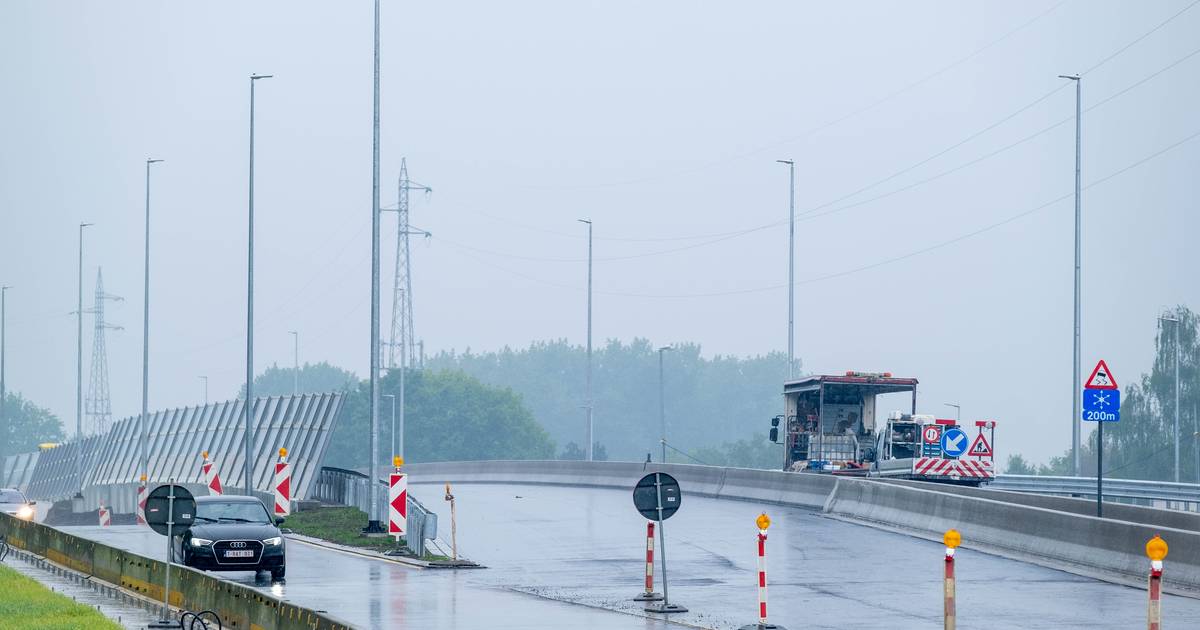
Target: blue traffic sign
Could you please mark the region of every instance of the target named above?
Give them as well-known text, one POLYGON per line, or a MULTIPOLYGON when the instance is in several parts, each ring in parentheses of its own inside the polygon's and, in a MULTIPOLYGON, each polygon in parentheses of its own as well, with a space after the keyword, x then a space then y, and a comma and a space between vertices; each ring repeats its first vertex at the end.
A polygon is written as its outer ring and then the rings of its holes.
POLYGON ((1083 408, 1082 417, 1083 421, 1107 422, 1118 422, 1120 418, 1120 389, 1084 389, 1083 394, 1083 408))
POLYGON ((964 454, 968 447, 968 438, 965 432, 958 428, 951 428, 943 432, 940 442, 942 452, 945 457, 957 458, 964 454))

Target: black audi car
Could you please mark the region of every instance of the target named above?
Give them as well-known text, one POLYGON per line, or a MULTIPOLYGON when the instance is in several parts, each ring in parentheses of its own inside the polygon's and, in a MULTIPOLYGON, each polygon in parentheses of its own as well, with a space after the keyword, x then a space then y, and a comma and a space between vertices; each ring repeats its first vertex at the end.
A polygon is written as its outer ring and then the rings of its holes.
POLYGON ((281 580, 285 574, 285 541, 278 527, 283 522, 283 518, 274 518, 258 498, 244 496, 196 496, 196 512, 193 525, 185 535, 176 538, 174 543, 175 561, 194 568, 212 571, 269 571, 274 580, 281 580))

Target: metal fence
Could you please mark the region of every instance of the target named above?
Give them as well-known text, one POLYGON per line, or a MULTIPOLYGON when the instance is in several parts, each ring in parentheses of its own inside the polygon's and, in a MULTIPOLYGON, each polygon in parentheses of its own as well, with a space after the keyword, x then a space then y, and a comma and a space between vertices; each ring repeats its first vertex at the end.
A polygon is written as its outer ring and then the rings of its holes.
MULTIPOLYGON (((307 498, 324 502, 355 507, 370 515, 371 501, 374 500, 382 517, 386 518, 388 508, 387 493, 387 484, 381 480, 372 487, 367 476, 356 471, 330 467, 324 467, 319 471, 307 498)), ((425 557, 426 541, 437 540, 437 514, 431 511, 414 498, 411 492, 407 496, 406 540, 409 547, 420 557, 425 557)))
MULTIPOLYGON (((1106 500, 1139 505, 1196 512, 1200 511, 1200 484, 1195 484, 1107 478, 1103 480, 1103 492, 1106 500)), ((1096 477, 1076 477, 1029 475, 1000 475, 987 486, 994 489, 1064 496, 1074 496, 1094 499, 1096 495, 1096 477)))

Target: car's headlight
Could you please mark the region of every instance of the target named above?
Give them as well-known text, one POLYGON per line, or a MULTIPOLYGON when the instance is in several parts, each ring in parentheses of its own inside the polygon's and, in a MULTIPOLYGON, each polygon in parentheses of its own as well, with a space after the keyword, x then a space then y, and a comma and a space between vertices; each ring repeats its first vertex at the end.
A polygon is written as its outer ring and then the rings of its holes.
POLYGON ((212 540, 194 537, 190 540, 190 544, 195 547, 201 547, 210 545, 214 542, 212 540))
POLYGON ((283 540, 282 537, 271 537, 273 538, 264 539, 262 542, 267 546, 276 546, 281 545, 283 540))
POLYGON ((34 512, 33 508, 28 505, 22 505, 18 510, 16 516, 20 519, 26 520, 30 520, 34 517, 34 512))

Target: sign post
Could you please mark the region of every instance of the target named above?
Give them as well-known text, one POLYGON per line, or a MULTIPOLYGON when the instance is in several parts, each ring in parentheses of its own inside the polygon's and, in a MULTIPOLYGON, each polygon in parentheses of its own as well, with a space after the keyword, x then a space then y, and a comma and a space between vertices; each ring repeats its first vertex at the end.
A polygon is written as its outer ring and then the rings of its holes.
POLYGON ((662 602, 647 604, 644 609, 646 612, 669 613, 687 612, 687 608, 677 604, 669 604, 669 598, 665 549, 664 521, 669 518, 678 510, 681 503, 681 494, 679 484, 672 476, 665 473, 655 472, 646 475, 636 483, 633 493, 633 499, 636 510, 648 519, 658 522, 659 538, 659 553, 662 576, 663 597, 662 602))
POLYGON ((1118 422, 1120 418, 1120 393, 1116 380, 1104 360, 1099 360, 1084 386, 1082 420, 1098 422, 1097 461, 1097 517, 1102 517, 1103 497, 1103 479, 1104 423, 1109 422, 1118 422))
POLYGON ((195 501, 190 492, 182 486, 175 485, 172 477, 167 485, 160 486, 150 493, 146 502, 146 521, 154 531, 167 537, 167 555, 165 568, 163 604, 161 619, 149 624, 147 628, 180 628, 181 624, 171 618, 169 605, 170 583, 170 568, 174 554, 174 537, 184 534, 191 526, 195 517, 195 501))

